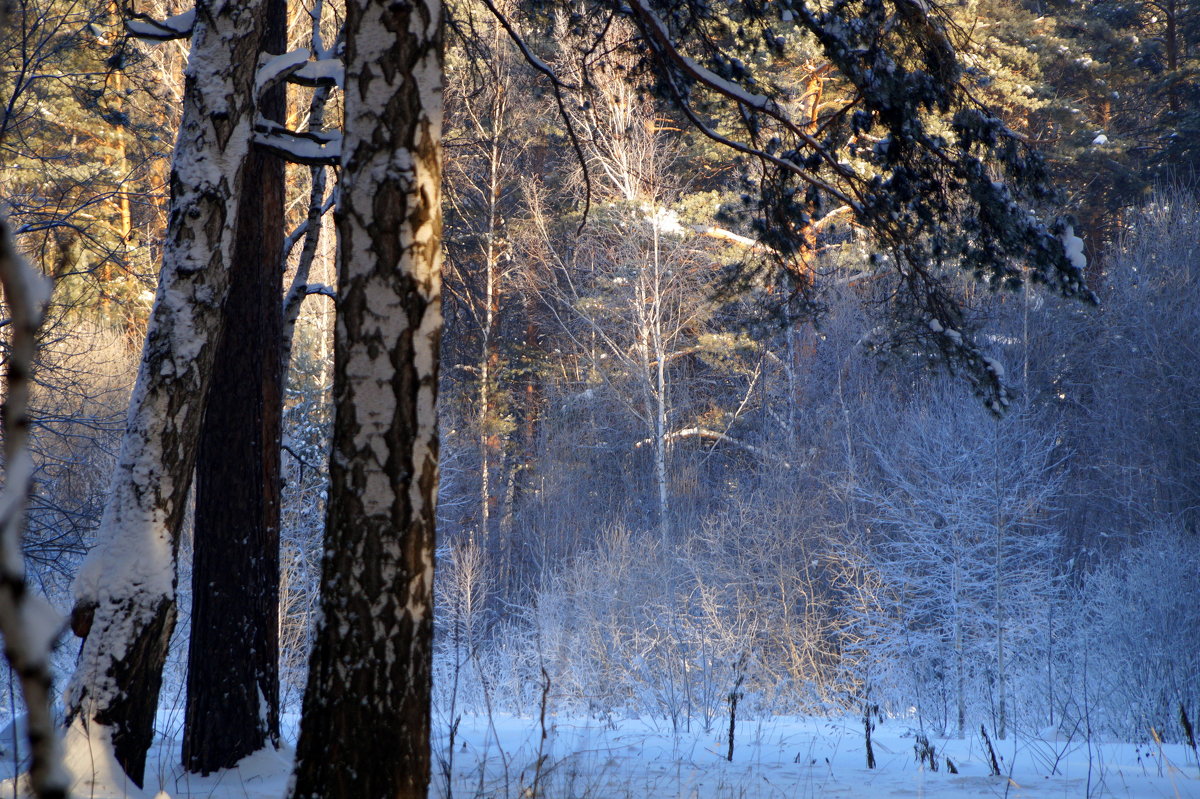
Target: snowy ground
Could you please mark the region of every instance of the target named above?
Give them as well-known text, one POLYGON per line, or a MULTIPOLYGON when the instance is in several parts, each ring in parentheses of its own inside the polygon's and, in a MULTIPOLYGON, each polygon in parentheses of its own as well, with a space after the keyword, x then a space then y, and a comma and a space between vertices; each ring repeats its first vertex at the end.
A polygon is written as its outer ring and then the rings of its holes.
MULTIPOLYGON (((886 721, 873 734, 878 768, 867 770, 861 721, 779 717, 739 725, 733 762, 725 761, 727 747, 722 730, 673 734, 668 725, 629 720, 612 725, 588 719, 548 718, 545 742, 537 719, 502 717, 464 717, 456 734, 453 761, 453 797, 508 799, 542 796, 552 799, 737 799, 827 797, 850 799, 882 797, 1169 797, 1200 799, 1200 771, 1190 750, 1180 745, 1089 744, 1081 738, 1021 737, 998 743, 997 752, 1006 777, 989 776, 988 757, 978 736, 964 740, 934 738, 940 768, 935 773, 916 764, 913 727, 902 721, 886 721), (959 774, 947 772, 946 757, 953 762, 959 774)), ((290 750, 258 753, 232 770, 200 779, 178 769, 178 740, 164 739, 151 753, 147 766, 147 791, 115 784, 82 740, 71 745, 71 767, 83 778, 96 770, 99 780, 77 782, 75 795, 88 797, 280 799, 286 791, 290 750)), ((446 782, 438 763, 435 767, 433 798, 447 799, 446 782)), ((0 786, 0 796, 10 796, 11 781, 0 786)), ((162 728, 178 732, 168 716, 162 728)), ((446 729, 438 749, 445 757, 446 729)))

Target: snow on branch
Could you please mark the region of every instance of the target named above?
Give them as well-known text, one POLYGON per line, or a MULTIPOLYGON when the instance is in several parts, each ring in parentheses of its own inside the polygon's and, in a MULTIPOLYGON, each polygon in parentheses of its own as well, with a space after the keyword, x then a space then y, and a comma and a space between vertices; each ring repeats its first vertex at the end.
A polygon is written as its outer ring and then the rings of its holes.
POLYGON ((743 246, 755 252, 766 252, 775 253, 774 249, 754 239, 723 228, 716 227, 711 225, 697 225, 690 228, 696 234, 743 246))
MULTIPOLYGON (((721 432, 701 427, 689 427, 667 433, 664 437, 665 442, 672 442, 689 438, 696 438, 717 443, 722 443, 732 445, 758 457, 765 457, 766 453, 760 448, 741 441, 721 432)), ((653 443, 653 439, 648 438, 637 442, 634 446, 638 449, 653 443)))
POLYGON ((259 120, 255 126, 253 141, 290 162, 312 166, 334 166, 340 164, 342 136, 341 131, 311 131, 299 132, 290 130, 272 122, 259 120))
POLYGON ((342 87, 344 80, 344 64, 340 58, 322 58, 307 62, 289 76, 288 80, 295 84, 308 87, 342 87))
POLYGON ((265 92, 280 82, 286 79, 309 61, 309 51, 305 48, 299 48, 283 54, 272 56, 265 54, 261 57, 261 63, 255 76, 255 93, 259 98, 265 92))
POLYGON ((289 52, 275 56, 264 56, 263 61, 256 74, 255 85, 256 96, 259 96, 283 80, 299 85, 311 87, 341 87, 344 75, 344 67, 341 59, 334 57, 322 58, 315 60, 310 60, 311 52, 305 48, 298 48, 289 52))
POLYGON ((130 36, 147 41, 161 42, 190 37, 193 29, 196 13, 194 8, 161 21, 141 13, 132 13, 132 18, 126 21, 126 28, 130 36))
POLYGON ((306 296, 317 295, 325 296, 336 300, 337 296, 336 290, 332 287, 326 284, 312 283, 304 285, 304 292, 306 296))

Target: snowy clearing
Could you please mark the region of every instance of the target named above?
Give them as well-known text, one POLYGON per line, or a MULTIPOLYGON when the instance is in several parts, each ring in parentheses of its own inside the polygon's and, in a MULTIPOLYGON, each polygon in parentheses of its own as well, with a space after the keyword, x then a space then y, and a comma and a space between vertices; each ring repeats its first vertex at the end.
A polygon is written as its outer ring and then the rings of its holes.
MULTIPOLYGON (((862 720, 783 717, 739 723, 736 733, 734 759, 727 763, 727 719, 718 720, 706 734, 697 723, 689 733, 672 734, 669 723, 640 720, 609 722, 577 717, 547 717, 544 743, 539 720, 503 715, 463 717, 456 733, 452 764, 454 797, 512 799, 537 795, 557 799, 672 797, 683 799, 753 799, 773 797, 1032 797, 1173 797, 1180 799, 1200 798, 1200 768, 1188 746, 1145 744, 1087 742, 1083 736, 1026 737, 995 743, 1003 777, 990 776, 988 750, 978 734, 963 740, 931 737, 939 770, 918 766, 914 750, 918 731, 905 720, 889 719, 878 725, 872 737, 878 768, 866 769, 862 720), (947 757, 959 773, 947 771, 947 757)), ((115 784, 99 763, 96 782, 85 779, 90 770, 86 742, 69 744, 69 762, 77 779, 73 794, 101 799, 182 799, 186 797, 277 799, 285 794, 291 763, 291 749, 261 752, 244 760, 238 768, 204 777, 186 774, 178 765, 178 737, 159 737, 148 761, 146 790, 115 784)), ((437 731, 432 797, 447 799, 444 765, 449 728, 444 722, 437 731)), ((160 728, 178 731, 177 720, 163 712, 160 728)), ((0 795, 11 795, 11 778, 0 785, 0 795)), ((294 737, 297 718, 284 722, 294 737)), ((2 773, 10 777, 14 766, 9 760, 2 773)))

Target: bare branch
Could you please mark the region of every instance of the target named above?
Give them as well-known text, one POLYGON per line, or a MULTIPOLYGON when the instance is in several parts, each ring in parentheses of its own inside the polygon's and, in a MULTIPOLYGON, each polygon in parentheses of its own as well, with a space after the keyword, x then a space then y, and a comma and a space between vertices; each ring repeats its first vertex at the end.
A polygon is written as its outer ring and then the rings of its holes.
MULTIPOLYGON (((286 262, 296 244, 304 237, 308 235, 310 228, 310 221, 307 219, 295 227, 287 236, 284 242, 282 262, 286 262)), ((335 203, 335 194, 331 193, 329 197, 319 207, 318 217, 322 217, 332 209, 335 203)))

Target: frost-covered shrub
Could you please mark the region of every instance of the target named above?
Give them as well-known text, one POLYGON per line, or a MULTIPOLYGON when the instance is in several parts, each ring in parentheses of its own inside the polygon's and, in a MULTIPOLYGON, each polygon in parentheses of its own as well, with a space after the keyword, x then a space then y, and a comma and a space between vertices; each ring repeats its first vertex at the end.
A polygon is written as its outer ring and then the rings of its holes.
POLYGON ((479 712, 486 709, 496 688, 495 674, 502 669, 495 666, 495 653, 487 644, 493 616, 489 607, 489 600, 493 590, 493 581, 487 552, 470 539, 439 547, 437 554, 438 566, 435 573, 435 707, 451 717, 462 712, 479 712))
MULTIPOLYGON (((741 678, 739 714, 813 707, 814 684, 825 677, 812 669, 828 657, 829 641, 812 598, 813 583, 809 560, 794 561, 800 549, 783 548, 784 534, 757 541, 730 516, 716 517, 690 537, 665 549, 657 535, 616 526, 604 532, 597 546, 577 556, 549 577, 529 605, 506 623, 502 633, 492 632, 483 648, 488 665, 478 677, 492 690, 492 697, 525 713, 537 707, 543 668, 550 679, 553 702, 603 719, 614 713, 660 718, 675 728, 713 728, 728 712, 729 695, 741 678)), ((442 661, 453 658, 443 627, 442 661)))
POLYGON ((1128 741, 1149 738, 1152 728, 1169 740, 1184 740, 1179 711, 1181 704, 1194 719, 1200 706, 1200 535, 1176 530, 1148 531, 1140 540, 1087 576, 1081 590, 1081 616, 1077 629, 1075 670, 1090 707, 1093 723, 1128 741), (1088 679, 1083 684, 1084 665, 1088 679))
POLYGON ((877 701, 912 707, 942 732, 951 729, 962 735, 985 719, 1002 735, 1019 708, 1028 708, 1026 668, 1051 646, 1048 620, 1059 594, 1055 565, 1061 539, 1052 521, 1060 483, 1055 435, 1039 430, 1036 417, 1016 409, 999 421, 970 399, 952 391, 902 409, 903 422, 886 438, 872 441, 874 475, 858 491, 867 528, 862 547, 867 567, 878 574, 871 603, 863 602, 862 632, 857 646, 875 684, 877 701))

